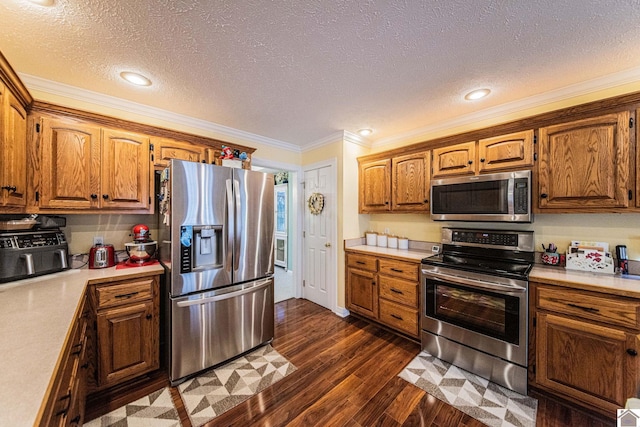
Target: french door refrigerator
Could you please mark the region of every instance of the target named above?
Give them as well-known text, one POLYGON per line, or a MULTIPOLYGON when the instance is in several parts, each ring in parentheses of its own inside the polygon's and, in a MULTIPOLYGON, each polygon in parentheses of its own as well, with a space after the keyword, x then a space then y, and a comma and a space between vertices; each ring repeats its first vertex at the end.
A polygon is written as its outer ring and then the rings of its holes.
POLYGON ((264 173, 172 159, 170 165, 161 175, 159 214, 160 259, 167 271, 165 316, 167 320, 166 339, 169 373, 172 386, 199 372, 246 352, 272 340, 274 335, 274 236, 273 177, 264 173))

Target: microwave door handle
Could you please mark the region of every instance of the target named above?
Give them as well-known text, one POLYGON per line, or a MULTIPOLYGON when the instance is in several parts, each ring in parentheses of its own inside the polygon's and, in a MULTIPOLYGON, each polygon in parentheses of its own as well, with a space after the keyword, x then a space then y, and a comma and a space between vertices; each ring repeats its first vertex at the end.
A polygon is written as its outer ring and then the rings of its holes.
POLYGON ((514 178, 510 178, 509 180, 508 178, 507 200, 508 206, 508 214, 510 215, 514 215, 515 213, 514 193, 515 187, 515 180, 514 178))
POLYGON ((244 289, 237 291, 223 294, 206 298, 191 300, 184 301, 180 301, 176 303, 178 307, 187 307, 195 305, 206 304, 213 302, 221 301, 233 298, 258 291, 266 287, 272 283, 273 279, 270 278, 249 288, 244 289))
POLYGON ((424 277, 438 280, 447 280, 457 284, 462 284, 471 287, 489 290, 500 291, 502 292, 507 291, 524 292, 528 289, 517 285, 502 284, 491 282, 475 279, 469 279, 462 277, 439 272, 436 274, 430 273, 423 270, 422 271, 424 277))

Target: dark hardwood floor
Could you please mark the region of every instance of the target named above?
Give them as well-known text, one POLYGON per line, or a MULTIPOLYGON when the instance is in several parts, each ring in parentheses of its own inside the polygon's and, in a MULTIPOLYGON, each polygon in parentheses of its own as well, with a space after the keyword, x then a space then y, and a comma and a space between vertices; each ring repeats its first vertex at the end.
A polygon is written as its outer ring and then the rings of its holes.
MULTIPOLYGON (((419 345, 367 322, 353 317, 342 319, 331 312, 306 300, 292 299, 276 304, 276 329, 273 347, 296 366, 297 370, 274 385, 211 421, 205 426, 348 426, 352 427, 387 426, 434 426, 445 427, 456 426, 477 427, 485 425, 399 378, 398 374, 420 351, 419 345)), ((602 427, 615 425, 615 420, 605 421, 569 408, 544 397, 536 396, 539 400, 537 427, 602 427)), ((177 389, 170 388, 184 427, 191 425, 177 389)))

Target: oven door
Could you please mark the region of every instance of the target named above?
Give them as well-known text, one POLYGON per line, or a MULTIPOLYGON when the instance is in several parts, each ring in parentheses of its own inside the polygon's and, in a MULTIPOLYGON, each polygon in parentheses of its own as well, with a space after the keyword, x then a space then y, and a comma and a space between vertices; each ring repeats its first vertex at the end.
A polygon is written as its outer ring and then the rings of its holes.
POLYGON ((465 272, 434 267, 431 271, 423 266, 422 271, 423 294, 421 323, 424 330, 486 353, 523 366, 527 366, 527 286, 525 282, 465 272))

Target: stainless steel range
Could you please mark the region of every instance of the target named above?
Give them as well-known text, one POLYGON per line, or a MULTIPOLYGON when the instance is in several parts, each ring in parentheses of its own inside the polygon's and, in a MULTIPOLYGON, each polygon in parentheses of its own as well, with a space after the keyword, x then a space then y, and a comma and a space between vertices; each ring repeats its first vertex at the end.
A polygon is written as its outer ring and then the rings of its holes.
POLYGON ((442 228, 442 254, 422 259, 421 274, 422 297, 421 306, 421 336, 422 348, 434 356, 522 394, 527 395, 527 372, 528 276, 534 261, 534 245, 533 232, 442 228))

